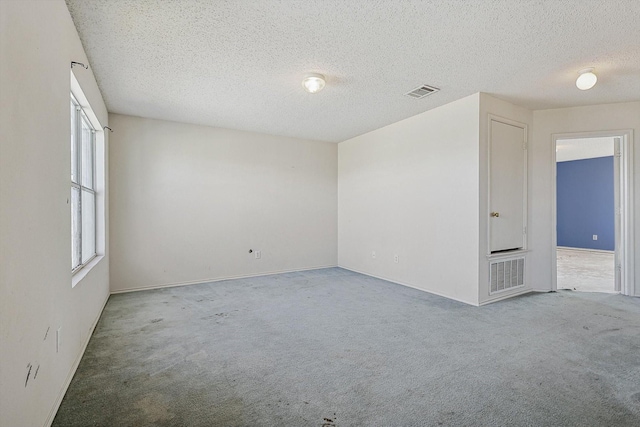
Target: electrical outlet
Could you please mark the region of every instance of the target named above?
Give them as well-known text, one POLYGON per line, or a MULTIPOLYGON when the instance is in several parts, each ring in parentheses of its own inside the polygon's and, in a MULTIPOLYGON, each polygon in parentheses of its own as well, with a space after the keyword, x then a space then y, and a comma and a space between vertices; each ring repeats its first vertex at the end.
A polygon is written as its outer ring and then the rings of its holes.
POLYGON ((372 251, 372 256, 371 254, 373 260, 374 259, 376 258, 376 252, 374 251, 372 251))
POLYGON ((56 353, 58 353, 60 352, 61 342, 61 327, 59 327, 56 332, 56 353))
POLYGON ((399 256, 400 255, 396 254, 394 256, 394 263, 399 263, 399 256))
POLYGON ((595 241, 599 240, 598 239, 598 236, 597 235, 593 235, 592 239, 595 241))
POLYGON ((261 259, 261 250, 256 250, 255 253, 255 259, 261 259))

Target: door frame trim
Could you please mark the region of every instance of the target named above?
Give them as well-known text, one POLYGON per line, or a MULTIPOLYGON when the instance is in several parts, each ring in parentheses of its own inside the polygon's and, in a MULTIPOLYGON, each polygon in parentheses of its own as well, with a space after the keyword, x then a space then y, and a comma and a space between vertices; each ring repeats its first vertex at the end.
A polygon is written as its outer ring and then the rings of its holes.
POLYGON ((488 114, 488 129, 487 152, 487 210, 485 216, 487 222, 486 241, 487 241, 486 252, 487 257, 491 257, 497 255, 509 255, 518 252, 526 252, 528 249, 528 159, 528 125, 524 123, 513 120, 493 114, 488 114), (491 159, 492 125, 493 120, 494 121, 509 125, 523 129, 524 136, 523 159, 524 165, 523 196, 523 246, 521 250, 505 253, 500 253, 492 254, 491 249, 491 222, 490 218, 491 210, 491 159))
POLYGON ((552 162, 551 175, 551 291, 557 291, 557 187, 556 148, 557 140, 566 139, 575 139, 605 137, 621 138, 620 151, 621 156, 618 182, 620 194, 620 235, 615 235, 616 247, 620 251, 619 256, 621 267, 620 287, 622 295, 636 295, 634 280, 635 275, 634 260, 634 226, 633 222, 634 204, 633 179, 633 129, 623 129, 620 130, 568 133, 556 133, 551 135, 551 158, 552 162))

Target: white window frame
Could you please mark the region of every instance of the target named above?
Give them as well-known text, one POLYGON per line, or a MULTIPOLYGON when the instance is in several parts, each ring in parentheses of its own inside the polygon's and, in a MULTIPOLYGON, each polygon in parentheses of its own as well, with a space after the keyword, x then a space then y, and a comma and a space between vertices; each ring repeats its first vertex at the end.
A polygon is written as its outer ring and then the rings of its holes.
MULTIPOLYGON (((97 257, 97 217, 96 164, 96 131, 88 116, 72 92, 70 93, 70 101, 74 108, 75 117, 74 122, 75 126, 72 144, 74 145, 76 170, 75 169, 77 183, 73 181, 73 175, 71 178, 71 190, 76 189, 79 193, 77 212, 79 220, 78 228, 79 240, 78 246, 72 256, 72 275, 84 267, 97 257), (83 253, 83 222, 84 218, 83 213, 82 198, 83 192, 85 192, 93 194, 93 225, 94 243, 92 254, 85 260, 82 259, 83 253), (83 121, 90 130, 91 134, 91 139, 90 143, 91 149, 92 175, 90 188, 83 181, 83 164, 82 127, 83 121), (78 264, 74 266, 78 259, 78 264)), ((72 221, 75 213, 72 209, 71 214, 72 221)), ((74 238, 72 233, 72 243, 74 238)))

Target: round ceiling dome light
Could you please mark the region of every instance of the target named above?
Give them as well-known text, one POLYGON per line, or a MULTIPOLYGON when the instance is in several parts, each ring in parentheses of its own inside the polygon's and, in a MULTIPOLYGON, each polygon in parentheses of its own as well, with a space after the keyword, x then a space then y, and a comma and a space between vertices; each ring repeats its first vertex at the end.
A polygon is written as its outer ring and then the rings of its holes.
POLYGON ((304 76, 306 77, 302 80, 302 85, 308 93, 316 93, 320 91, 324 88, 325 84, 325 79, 323 75, 314 73, 310 73, 304 76))
POLYGON ((594 68, 588 68, 579 71, 579 76, 576 81, 576 85, 578 89, 583 90, 587 90, 592 88, 596 84, 597 80, 597 76, 593 72, 594 68))

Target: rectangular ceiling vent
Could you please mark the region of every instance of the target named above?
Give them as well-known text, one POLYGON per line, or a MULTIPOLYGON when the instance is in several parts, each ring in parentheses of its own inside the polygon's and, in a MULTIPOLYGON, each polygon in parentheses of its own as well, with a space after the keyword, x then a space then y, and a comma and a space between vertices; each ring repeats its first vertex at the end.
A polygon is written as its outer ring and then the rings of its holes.
POLYGON ((420 99, 432 94, 440 90, 438 88, 426 85, 423 85, 419 87, 405 94, 405 95, 413 98, 420 99))

